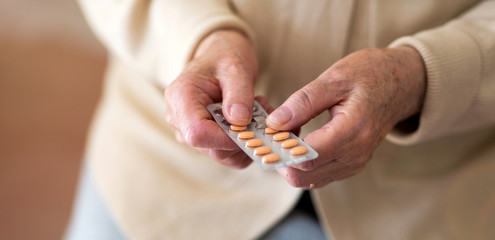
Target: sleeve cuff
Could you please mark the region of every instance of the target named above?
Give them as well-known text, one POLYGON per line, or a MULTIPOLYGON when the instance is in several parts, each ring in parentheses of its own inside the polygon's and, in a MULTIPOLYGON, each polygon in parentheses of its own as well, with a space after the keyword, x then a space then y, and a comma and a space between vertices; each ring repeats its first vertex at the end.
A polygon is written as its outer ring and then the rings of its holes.
POLYGON ((457 122, 468 109, 475 97, 481 76, 481 53, 476 41, 460 24, 450 24, 444 27, 421 32, 413 36, 400 38, 393 42, 389 47, 408 46, 415 48, 421 55, 425 64, 427 75, 427 89, 422 111, 417 121, 406 120, 402 127, 396 127, 388 134, 387 139, 394 143, 404 145, 414 144, 427 140, 447 135, 451 133, 457 122), (404 124, 417 124, 417 126, 411 126, 403 128, 404 124), (402 129, 413 129, 412 131, 406 131, 402 129))

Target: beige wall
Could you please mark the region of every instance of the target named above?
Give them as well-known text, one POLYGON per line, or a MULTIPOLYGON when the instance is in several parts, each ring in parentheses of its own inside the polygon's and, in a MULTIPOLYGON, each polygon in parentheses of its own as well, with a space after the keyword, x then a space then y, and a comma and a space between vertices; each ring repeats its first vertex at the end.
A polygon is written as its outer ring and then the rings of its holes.
POLYGON ((100 92, 101 79, 105 62, 105 54, 103 49, 91 34, 74 0, 0 0, 0 239, 60 239, 65 228, 69 215, 79 169, 85 137, 89 122, 100 92))

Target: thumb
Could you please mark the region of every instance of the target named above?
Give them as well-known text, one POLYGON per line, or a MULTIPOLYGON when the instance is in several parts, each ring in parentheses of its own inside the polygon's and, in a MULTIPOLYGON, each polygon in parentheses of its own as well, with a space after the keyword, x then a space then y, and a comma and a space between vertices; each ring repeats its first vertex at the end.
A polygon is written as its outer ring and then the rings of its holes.
POLYGON ((269 127, 280 130, 290 130, 302 126, 325 110, 330 108, 343 99, 341 92, 336 84, 332 84, 328 79, 318 78, 294 93, 279 107, 268 116, 266 122, 269 127))
POLYGON ((218 76, 222 90, 222 96, 223 100, 222 105, 223 113, 229 123, 239 125, 247 125, 251 122, 254 97, 254 86, 255 71, 251 71, 251 68, 245 68, 240 62, 228 63, 228 69, 220 70, 221 72, 218 76))

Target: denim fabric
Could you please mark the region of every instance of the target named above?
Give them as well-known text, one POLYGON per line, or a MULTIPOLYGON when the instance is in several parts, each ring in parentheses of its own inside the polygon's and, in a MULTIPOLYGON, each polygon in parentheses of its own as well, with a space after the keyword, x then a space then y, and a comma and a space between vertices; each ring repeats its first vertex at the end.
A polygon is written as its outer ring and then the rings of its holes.
MULTIPOLYGON (((86 167, 84 167, 82 173, 71 219, 64 239, 69 240, 121 240, 126 239, 110 214, 95 186, 90 173, 86 167)), ((259 239, 264 240, 290 240, 307 239, 316 240, 325 239, 325 236, 318 222, 310 212, 299 207, 300 205, 259 239)), ((303 203, 308 201, 299 201, 303 203)))

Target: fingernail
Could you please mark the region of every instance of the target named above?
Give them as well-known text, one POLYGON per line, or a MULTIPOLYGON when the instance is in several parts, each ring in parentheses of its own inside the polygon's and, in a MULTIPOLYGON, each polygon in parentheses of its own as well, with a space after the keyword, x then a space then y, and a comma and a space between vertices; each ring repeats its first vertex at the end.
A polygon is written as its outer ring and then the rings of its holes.
POLYGON ((233 104, 231 107, 229 112, 230 116, 239 120, 245 121, 249 120, 250 112, 249 108, 243 104, 233 104))
POLYGON ((278 125, 282 125, 289 121, 292 117, 292 112, 289 108, 285 106, 282 106, 278 108, 273 112, 269 115, 268 120, 269 121, 278 125))

